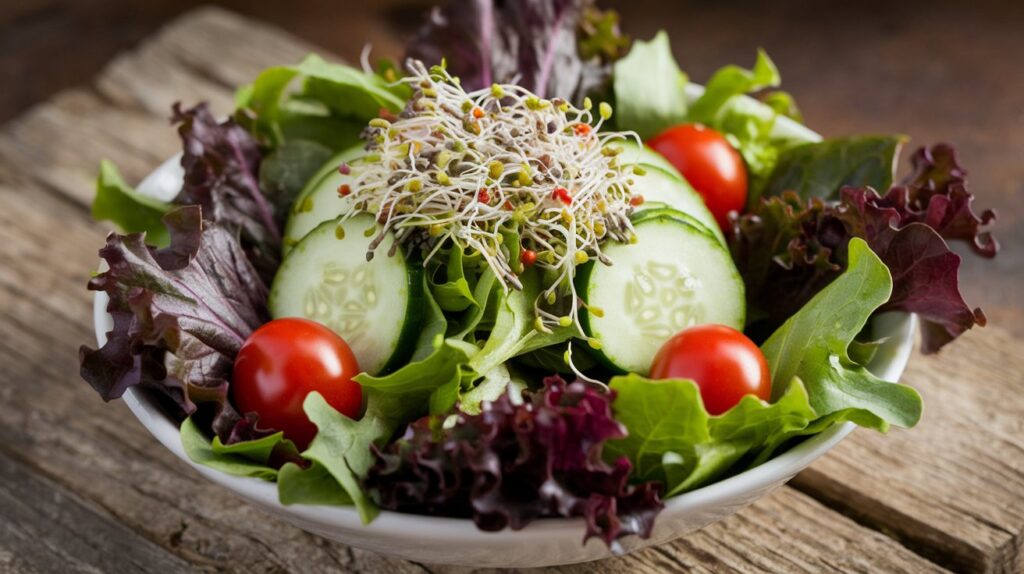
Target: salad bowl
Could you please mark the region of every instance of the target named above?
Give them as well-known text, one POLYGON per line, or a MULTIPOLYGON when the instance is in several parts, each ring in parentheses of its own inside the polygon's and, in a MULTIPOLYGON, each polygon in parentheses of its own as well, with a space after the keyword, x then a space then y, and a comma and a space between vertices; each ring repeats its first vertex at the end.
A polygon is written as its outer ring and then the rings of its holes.
MULTIPOLYGON (((850 422, 832 427, 758 466, 668 500, 649 538, 626 537, 610 548, 597 539, 580 544, 584 520, 555 518, 537 520, 519 531, 482 532, 471 520, 383 511, 371 524, 364 524, 355 508, 280 504, 275 484, 255 478, 232 476, 193 462, 184 450, 177 424, 144 389, 130 388, 123 396, 131 411, 160 443, 204 476, 271 515, 325 538, 390 556, 422 562, 493 567, 534 567, 584 562, 668 542, 731 515, 781 485, 831 449, 855 428, 850 422)), ((912 349, 916 317, 900 312, 876 316, 869 325, 874 339, 884 341, 868 366, 875 375, 890 382, 900 379, 912 349)), ((179 155, 169 159, 140 184, 137 191, 152 198, 168 200, 178 192, 183 176, 179 155)), ((107 312, 108 295, 100 291, 95 298, 94 314, 96 337, 102 347, 113 322, 107 312)), ((816 142, 821 137, 796 122, 781 117, 774 129, 779 136, 816 142)), ((695 100, 704 89, 689 83, 686 96, 695 100)), ((761 104, 747 99, 739 103, 756 109, 761 104)))

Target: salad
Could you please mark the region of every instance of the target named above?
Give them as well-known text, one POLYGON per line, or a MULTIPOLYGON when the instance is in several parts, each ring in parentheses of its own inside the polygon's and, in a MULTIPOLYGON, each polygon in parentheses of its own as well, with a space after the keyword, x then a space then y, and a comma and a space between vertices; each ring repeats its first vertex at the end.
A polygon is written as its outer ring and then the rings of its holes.
POLYGON ((822 139, 806 128, 769 55, 759 51, 752 69, 727 65, 698 87, 678 68, 664 32, 645 42, 621 35, 617 14, 579 0, 561 3, 457 1, 433 12, 400 61, 350 67, 311 55, 296 65, 270 68, 238 90, 233 115, 220 121, 205 104, 172 109, 183 147, 181 192, 168 203, 140 194, 106 161, 100 168, 93 216, 119 225, 99 253, 106 266, 89 281, 89 289, 106 292, 114 325, 101 349, 81 348, 81 376, 107 401, 135 386, 154 395, 181 424, 181 441, 192 460, 226 473, 276 482, 281 503, 354 506, 367 523, 381 510, 470 518, 483 530, 517 529, 540 517, 585 517, 583 539, 649 535, 665 500, 760 464, 802 440, 846 421, 879 431, 916 425, 923 405, 914 388, 876 378, 865 366, 883 341, 871 338, 870 319, 880 312, 916 313, 922 322, 922 351, 932 353, 986 318, 964 302, 957 285, 960 259, 947 242, 962 241, 979 257, 995 256, 991 211, 976 214, 955 149, 942 143, 915 151, 906 177, 895 179, 904 135, 876 135, 822 139))

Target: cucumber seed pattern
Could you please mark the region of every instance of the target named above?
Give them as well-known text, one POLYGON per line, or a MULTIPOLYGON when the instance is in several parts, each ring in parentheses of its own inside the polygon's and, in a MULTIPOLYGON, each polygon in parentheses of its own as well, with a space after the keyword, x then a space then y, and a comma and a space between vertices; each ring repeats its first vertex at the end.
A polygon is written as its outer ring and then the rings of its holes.
POLYGON ((628 315, 636 318, 636 324, 642 335, 657 338, 667 338, 678 332, 703 321, 703 307, 695 301, 695 292, 700 286, 700 282, 689 273, 675 265, 649 261, 644 265, 634 266, 632 270, 632 281, 627 284, 625 294, 625 310, 628 315))
POLYGON ((351 342, 361 339, 363 334, 368 331, 367 317, 377 306, 379 301, 374 286, 374 269, 370 266, 363 266, 354 271, 347 270, 332 262, 324 265, 320 282, 314 284, 306 291, 303 301, 303 309, 305 316, 327 326, 351 342))

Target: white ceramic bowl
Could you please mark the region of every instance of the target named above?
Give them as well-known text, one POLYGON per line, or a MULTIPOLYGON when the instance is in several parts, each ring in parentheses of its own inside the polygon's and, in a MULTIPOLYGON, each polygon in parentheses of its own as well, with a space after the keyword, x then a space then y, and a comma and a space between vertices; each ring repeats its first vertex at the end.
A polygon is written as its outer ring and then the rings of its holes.
MULTIPOLYGON (((353 507, 282 506, 278 501, 276 485, 259 479, 235 477, 192 463, 183 450, 177 426, 159 407, 152 397, 134 387, 126 392, 123 398, 136 417, 165 447, 204 476, 269 513, 303 529, 343 543, 387 555, 421 562, 486 567, 531 567, 577 563, 611 556, 609 549, 595 538, 582 545, 584 526, 582 519, 541 519, 518 531, 482 532, 470 520, 415 515, 384 511, 370 525, 363 525, 353 507)), ((652 545, 665 543, 731 515, 781 485, 825 453, 855 428, 849 423, 833 427, 753 469, 668 500, 649 539, 629 537, 621 542, 625 552, 652 545)), ((876 336, 888 338, 868 368, 882 379, 898 381, 911 354, 916 320, 911 315, 893 314, 874 318, 872 328, 876 336)), ((162 199, 171 199, 181 187, 182 175, 178 156, 168 160, 141 183, 138 191, 162 199)), ((95 297, 94 316, 98 344, 104 345, 111 323, 104 292, 95 297)), ((793 122, 779 122, 779 134, 807 140, 818 140, 818 135, 793 122)), ((701 89, 691 85, 688 96, 695 97, 701 89)))

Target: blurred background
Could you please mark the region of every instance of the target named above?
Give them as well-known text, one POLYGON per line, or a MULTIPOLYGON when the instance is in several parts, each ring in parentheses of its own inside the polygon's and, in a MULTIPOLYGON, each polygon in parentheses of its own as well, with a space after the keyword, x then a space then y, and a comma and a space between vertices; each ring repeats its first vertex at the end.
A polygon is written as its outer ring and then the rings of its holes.
MULTIPOLYGON (((967 303, 984 307, 993 323, 1024 335, 1024 95, 1024 2, 996 1, 810 2, 786 1, 600 1, 620 11, 624 30, 635 38, 647 38, 662 27, 670 32, 677 60, 696 82, 704 81, 713 70, 728 62, 751 66, 757 46, 766 48, 783 74, 783 87, 795 96, 809 126, 826 135, 899 131, 912 137, 911 147, 941 141, 953 142, 961 152, 979 208, 995 207, 1000 214, 995 228, 1004 248, 994 261, 967 257, 960 273, 967 303)), ((63 88, 87 83, 114 55, 137 44, 177 14, 203 3, 191 0, 1 0, 0 9, 0 124, 63 88)), ((273 23, 342 58, 355 61, 366 41, 373 45, 375 55, 400 57, 403 41, 424 17, 430 3, 418 0, 390 0, 319 2, 313 0, 265 1, 227 0, 213 3, 273 23)))

